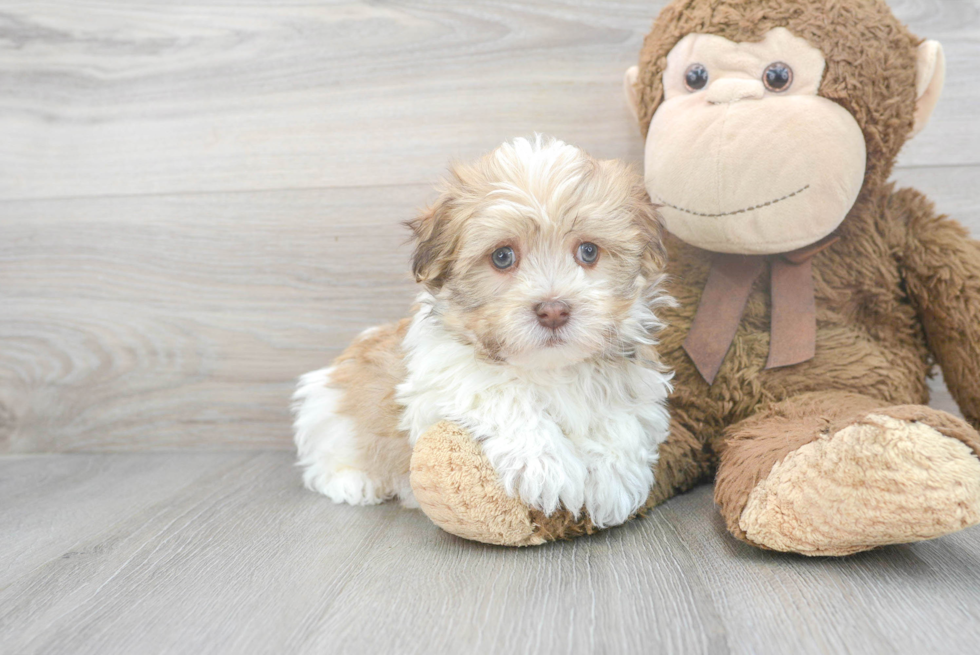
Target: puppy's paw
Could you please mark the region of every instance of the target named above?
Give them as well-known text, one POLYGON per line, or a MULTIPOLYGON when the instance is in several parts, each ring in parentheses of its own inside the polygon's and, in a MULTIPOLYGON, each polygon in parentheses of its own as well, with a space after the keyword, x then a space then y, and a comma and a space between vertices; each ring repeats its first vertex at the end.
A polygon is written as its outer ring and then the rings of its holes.
POLYGON ((654 481, 651 465, 642 460, 622 460, 609 455, 601 457, 592 457, 588 463, 588 473, 585 484, 585 508, 596 527, 604 528, 622 524, 642 506, 648 497, 654 481))
POLYGON ((488 439, 483 442, 484 452, 500 476, 501 482, 507 494, 518 497, 528 505, 549 515, 553 514, 561 504, 577 516, 584 504, 586 472, 585 464, 578 458, 566 443, 543 443, 538 434, 524 439, 520 437, 506 440, 488 439))
POLYGON ((332 470, 319 464, 314 464, 305 468, 304 477, 305 486, 326 496, 334 502, 339 504, 344 503, 352 505, 371 505, 383 503, 389 496, 384 490, 382 485, 371 478, 366 472, 351 468, 346 468, 339 470, 332 470))

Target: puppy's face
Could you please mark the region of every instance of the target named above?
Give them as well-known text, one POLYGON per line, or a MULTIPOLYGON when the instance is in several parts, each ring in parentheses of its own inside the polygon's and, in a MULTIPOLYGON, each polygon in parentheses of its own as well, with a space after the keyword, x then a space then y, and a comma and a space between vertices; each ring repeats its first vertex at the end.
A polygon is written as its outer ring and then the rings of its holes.
POLYGON ((436 313, 452 336, 475 347, 485 358, 518 366, 554 368, 594 357, 631 356, 639 343, 648 343, 656 321, 648 309, 664 258, 659 217, 647 199, 641 178, 615 161, 598 161, 565 143, 539 139, 505 144, 473 165, 454 167, 448 186, 435 204, 411 225, 417 238, 413 267, 418 280, 425 283, 437 300, 436 313))

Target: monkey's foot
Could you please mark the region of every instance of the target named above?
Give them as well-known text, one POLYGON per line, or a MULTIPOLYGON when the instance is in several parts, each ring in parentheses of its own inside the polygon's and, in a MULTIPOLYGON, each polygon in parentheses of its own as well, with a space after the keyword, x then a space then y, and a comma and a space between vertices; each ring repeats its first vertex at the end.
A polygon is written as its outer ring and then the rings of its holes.
POLYGON ((751 491, 737 524, 747 541, 777 551, 791 551, 811 555, 845 555, 883 545, 913 542, 933 538, 980 523, 980 436, 966 423, 946 413, 923 406, 896 406, 869 412, 840 429, 829 430, 786 455, 751 491))
POLYGON ((595 528, 587 518, 575 520, 569 511, 560 510, 549 516, 528 507, 518 498, 508 496, 499 481, 498 475, 476 442, 462 429, 452 423, 444 421, 432 427, 419 438, 414 448, 411 463, 411 483, 414 495, 424 513, 437 525, 447 532, 467 539, 493 544, 511 546, 528 546, 594 532, 595 528))

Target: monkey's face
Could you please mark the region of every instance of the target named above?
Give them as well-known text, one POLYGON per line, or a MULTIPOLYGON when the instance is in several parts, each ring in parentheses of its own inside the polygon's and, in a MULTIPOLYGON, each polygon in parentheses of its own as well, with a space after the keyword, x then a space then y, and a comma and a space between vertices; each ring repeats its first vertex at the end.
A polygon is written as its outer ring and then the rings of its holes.
POLYGON ((862 188, 865 170, 866 151, 863 133, 853 116, 841 106, 817 94, 826 63, 821 52, 782 27, 769 31, 760 43, 736 43, 715 35, 688 34, 670 51, 663 77, 664 99, 653 116, 646 141, 645 168, 646 185, 653 201, 661 205, 667 228, 684 241, 707 250, 730 253, 765 254, 784 252, 809 245, 830 234, 843 220, 862 188))

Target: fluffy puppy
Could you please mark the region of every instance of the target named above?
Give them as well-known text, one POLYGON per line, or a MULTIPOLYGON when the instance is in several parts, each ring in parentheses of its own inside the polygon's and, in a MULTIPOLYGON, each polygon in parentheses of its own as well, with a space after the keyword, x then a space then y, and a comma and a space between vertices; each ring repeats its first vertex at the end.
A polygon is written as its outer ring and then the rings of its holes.
POLYGON ((507 142, 472 165, 455 165, 436 203, 409 224, 415 236, 413 272, 423 287, 411 318, 363 332, 331 367, 302 376, 295 397, 295 439, 306 485, 340 503, 373 504, 398 496, 406 506, 415 505, 408 478, 412 445, 426 429, 445 418, 466 428, 498 471, 507 492, 550 515, 560 504, 576 513, 584 509, 599 528, 622 523, 643 504, 652 485, 658 446, 667 436, 670 375, 657 360, 654 335, 660 325, 652 310, 671 300, 657 290, 664 258, 660 220, 638 175, 616 161, 599 161, 562 141, 538 137, 507 142))

